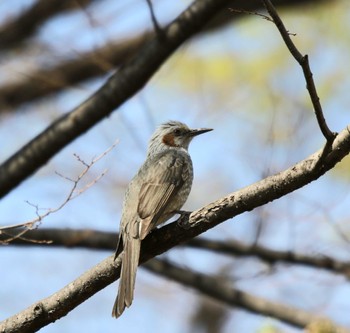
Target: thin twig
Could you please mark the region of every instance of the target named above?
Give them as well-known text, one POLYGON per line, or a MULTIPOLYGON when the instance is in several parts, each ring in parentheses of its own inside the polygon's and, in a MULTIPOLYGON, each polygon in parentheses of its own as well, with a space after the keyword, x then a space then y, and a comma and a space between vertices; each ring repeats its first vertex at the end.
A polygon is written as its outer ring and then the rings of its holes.
POLYGON ((0 233, 7 235, 6 231, 15 229, 20 228, 25 228, 14 235, 0 242, 3 243, 8 243, 18 238, 22 238, 23 235, 30 230, 38 228, 42 221, 44 219, 50 215, 60 210, 70 201, 74 199, 83 193, 88 189, 98 182, 107 172, 107 170, 105 170, 98 176, 90 182, 83 187, 78 190, 78 185, 94 164, 105 156, 118 144, 117 140, 115 143, 101 154, 96 157, 92 159, 90 163, 86 163, 79 155, 73 154, 80 163, 85 167, 75 180, 56 171, 55 173, 59 176, 73 184, 67 196, 61 204, 55 208, 47 208, 45 213, 40 213, 38 212, 44 208, 39 208, 39 206, 28 201, 26 201, 27 203, 35 208, 36 218, 32 220, 12 225, 9 225, 0 227, 0 233))
POLYGON ((268 16, 257 12, 245 10, 243 9, 227 8, 232 12, 241 14, 245 14, 258 16, 268 21, 273 22, 273 20, 268 16))
POLYGON ((150 13, 152 22, 155 30, 156 35, 159 36, 159 37, 165 35, 162 32, 162 30, 157 20, 154 10, 153 5, 151 0, 146 0, 147 4, 149 8, 150 13))
POLYGON ((336 137, 337 133, 331 131, 327 125, 326 121, 323 114, 322 107, 320 101, 313 78, 313 75, 310 68, 308 57, 308 55, 302 55, 293 42, 290 37, 290 34, 285 27, 275 8, 270 0, 262 0, 263 3, 280 33, 287 47, 292 55, 302 68, 311 100, 318 123, 322 133, 328 142, 332 143, 335 137, 336 137))

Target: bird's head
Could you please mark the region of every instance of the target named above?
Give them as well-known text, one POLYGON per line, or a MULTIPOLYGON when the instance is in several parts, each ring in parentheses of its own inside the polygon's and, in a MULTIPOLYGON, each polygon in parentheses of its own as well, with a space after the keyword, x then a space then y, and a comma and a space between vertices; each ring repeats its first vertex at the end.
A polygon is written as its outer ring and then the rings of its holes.
POLYGON ((207 132, 213 130, 207 128, 191 129, 183 123, 176 121, 169 121, 159 126, 150 139, 148 153, 149 155, 158 152, 167 148, 182 149, 188 150, 189 145, 192 139, 196 136, 207 132))

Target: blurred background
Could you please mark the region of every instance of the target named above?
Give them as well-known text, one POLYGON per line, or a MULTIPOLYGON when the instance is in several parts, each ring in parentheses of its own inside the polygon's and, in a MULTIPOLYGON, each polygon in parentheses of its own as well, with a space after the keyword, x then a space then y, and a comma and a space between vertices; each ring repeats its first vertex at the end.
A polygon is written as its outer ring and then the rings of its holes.
MULTIPOLYGON (((64 202, 73 184, 55 173, 74 179, 85 169, 73 154, 88 163, 117 141, 117 146, 91 168, 79 187, 92 181, 107 169, 107 174, 84 193, 42 221, 41 228, 85 228, 114 232, 118 230, 123 196, 126 186, 145 158, 148 140, 157 125, 170 119, 183 121, 191 127, 212 127, 214 131, 193 141, 190 149, 195 171, 195 179, 190 197, 184 209, 194 210, 227 194, 287 168, 318 150, 325 143, 313 112, 301 69, 289 53, 274 24, 258 16, 231 12, 227 9, 225 15, 180 48, 161 68, 142 90, 111 115, 65 148, 35 174, 0 201, 0 225, 12 225, 36 218, 36 205, 41 209, 56 208, 64 202)), ((63 114, 71 111, 98 89, 120 64, 128 60, 153 28, 147 2, 142 0, 123 1, 95 0, 46 1, 47 10, 32 10, 46 2, 41 0, 1 0, 0 8, 0 160, 4 161, 63 114)), ((141 326, 144 332, 300 332, 301 328, 290 326, 273 318, 251 313, 239 307, 229 307, 180 284, 150 273, 141 268, 138 273, 134 303, 118 321, 110 316, 117 288, 116 283, 108 286, 63 318, 41 330, 45 332, 138 332, 141 326)), ((228 221, 209 231, 202 237, 228 242, 238 240, 246 244, 256 244, 279 251, 288 251, 349 262, 350 254, 350 234, 349 157, 322 178, 279 200, 228 221)), ((305 265, 264 261, 255 256, 230 256, 183 246, 165 253, 163 257, 191 270, 225 278, 235 287, 266 299, 328 317, 338 324, 350 328, 350 283, 346 275, 305 265)), ((319 1, 274 1, 288 5, 276 7, 299 50, 308 54, 326 119, 331 130, 340 131, 350 123, 350 81, 349 77, 350 31, 350 4, 347 0, 319 1)), ((52 294, 112 253, 108 251, 39 247, 19 247, 9 244, 0 247, 0 321, 18 312, 38 300, 52 294)), ((177 17, 192 1, 153 0, 155 15, 162 26, 177 17)), ((229 7, 240 9, 240 5, 232 1, 229 7)), ((258 5, 254 11, 264 12, 258 5)))

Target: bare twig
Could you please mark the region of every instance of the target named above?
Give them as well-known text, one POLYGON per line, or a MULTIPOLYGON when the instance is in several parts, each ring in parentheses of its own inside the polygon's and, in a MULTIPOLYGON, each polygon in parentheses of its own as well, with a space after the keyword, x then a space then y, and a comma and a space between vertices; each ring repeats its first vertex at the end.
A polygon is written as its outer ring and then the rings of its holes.
POLYGON ((273 22, 273 20, 268 16, 254 11, 250 11, 242 9, 228 8, 230 11, 235 13, 251 15, 258 16, 268 21, 273 22))
POLYGON ((9 235, 8 231, 13 229, 24 228, 15 234, 8 238, 0 240, 0 243, 8 243, 12 241, 17 238, 22 238, 24 234, 30 230, 35 229, 42 223, 43 219, 47 218, 50 215, 60 210, 70 201, 74 199, 80 195, 97 182, 108 172, 105 170, 98 176, 90 182, 83 187, 78 190, 78 185, 81 181, 86 175, 89 171, 93 165, 105 156, 117 145, 117 140, 113 145, 103 152, 103 153, 91 160, 91 162, 87 163, 76 154, 74 154, 75 157, 84 167, 83 171, 80 173, 76 179, 73 179, 63 175, 56 171, 57 175, 69 181, 73 184, 68 194, 62 203, 58 206, 54 208, 47 208, 45 213, 39 213, 40 210, 44 210, 38 207, 38 205, 31 203, 28 200, 27 203, 35 208, 36 218, 29 221, 7 226, 0 226, 0 234, 2 233, 6 235, 9 235))
POLYGON ((155 14, 154 9, 152 2, 152 0, 146 0, 150 13, 152 22, 154 27, 154 29, 156 33, 159 37, 163 35, 162 32, 162 30, 158 22, 155 14))
POLYGON ((308 57, 308 55, 302 55, 297 48, 291 39, 290 34, 285 27, 275 8, 270 0, 262 0, 263 3, 267 10, 280 33, 287 47, 292 55, 302 68, 311 100, 318 123, 322 133, 326 139, 330 143, 336 138, 336 133, 332 132, 328 127, 325 119, 323 114, 322 107, 320 101, 313 78, 313 75, 310 68, 308 57))

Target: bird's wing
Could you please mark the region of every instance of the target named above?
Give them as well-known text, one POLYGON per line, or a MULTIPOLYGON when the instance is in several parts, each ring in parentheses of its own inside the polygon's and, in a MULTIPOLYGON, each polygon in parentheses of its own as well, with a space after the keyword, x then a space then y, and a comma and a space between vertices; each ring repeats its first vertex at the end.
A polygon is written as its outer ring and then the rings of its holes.
POLYGON ((139 236, 141 240, 156 226, 159 218, 166 210, 172 199, 183 185, 189 173, 188 166, 184 157, 178 154, 167 153, 156 157, 147 165, 147 171, 144 175, 144 180, 140 188, 138 208, 138 214, 142 220, 139 229, 139 236))

